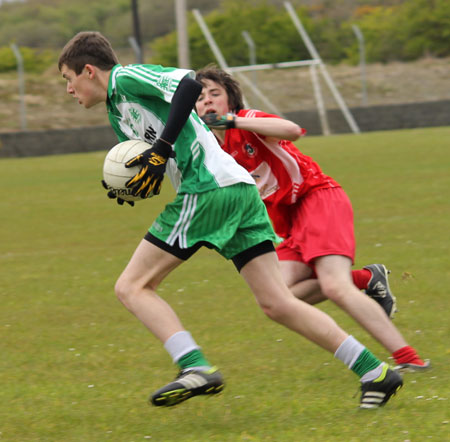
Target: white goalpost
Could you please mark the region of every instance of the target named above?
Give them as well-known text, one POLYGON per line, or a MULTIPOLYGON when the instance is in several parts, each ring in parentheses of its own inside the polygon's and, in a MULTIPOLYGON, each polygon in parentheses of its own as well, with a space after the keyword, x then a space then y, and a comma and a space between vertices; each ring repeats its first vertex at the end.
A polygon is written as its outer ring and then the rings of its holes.
MULTIPOLYGON (((229 67, 209 30, 199 10, 195 9, 192 12, 216 59, 220 67, 231 74, 238 76, 239 80, 247 86, 252 92, 257 97, 266 105, 267 109, 276 114, 283 116, 274 104, 260 91, 258 87, 245 76, 240 74, 244 72, 296 67, 309 67, 310 74, 321 127, 323 135, 329 135, 330 131, 327 117, 317 72, 317 67, 324 79, 349 126, 353 133, 360 133, 360 130, 345 102, 334 83, 317 51, 290 2, 283 3, 303 41, 311 57, 310 60, 283 62, 268 64, 258 64, 245 66, 229 67)), ((249 106, 246 102, 244 97, 245 106, 249 106)))

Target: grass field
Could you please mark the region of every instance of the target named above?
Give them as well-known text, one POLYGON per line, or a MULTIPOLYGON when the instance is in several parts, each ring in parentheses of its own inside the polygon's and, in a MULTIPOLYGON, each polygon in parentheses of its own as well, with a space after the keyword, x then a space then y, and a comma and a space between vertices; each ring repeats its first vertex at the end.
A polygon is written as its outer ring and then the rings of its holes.
MULTIPOLYGON (((202 250, 161 284, 160 294, 171 303, 213 363, 219 365, 228 385, 220 397, 193 399, 173 409, 156 409, 145 404, 149 394, 177 374, 166 351, 115 298, 112 285, 153 219, 174 194, 167 179, 160 197, 123 208, 108 199, 100 185, 104 152, 61 156, 0 160, 0 174, 3 192, 0 201, 0 351, 0 441, 126 442, 147 440, 162 441, 441 441, 450 439, 449 322, 450 255, 449 250, 450 214, 450 127, 418 130, 307 138, 301 142, 301 150, 317 159, 323 170, 339 181, 351 197, 355 211, 357 243, 357 266, 381 261, 392 269, 391 284, 400 306, 394 322, 423 357, 432 359, 432 372, 405 375, 405 387, 385 408, 374 411, 358 411, 358 381, 355 375, 327 353, 265 318, 231 264, 212 251, 202 250)), ((328 302, 319 306, 382 359, 389 358, 387 352, 341 311, 328 302)))

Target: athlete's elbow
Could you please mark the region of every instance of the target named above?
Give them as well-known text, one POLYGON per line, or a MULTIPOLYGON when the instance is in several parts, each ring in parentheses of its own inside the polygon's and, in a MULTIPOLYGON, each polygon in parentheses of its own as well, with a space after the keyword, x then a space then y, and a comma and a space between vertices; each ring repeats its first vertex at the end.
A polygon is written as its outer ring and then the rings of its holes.
POLYGON ((286 132, 286 137, 284 138, 290 141, 295 141, 299 139, 302 136, 303 132, 301 127, 294 123, 292 123, 286 132))

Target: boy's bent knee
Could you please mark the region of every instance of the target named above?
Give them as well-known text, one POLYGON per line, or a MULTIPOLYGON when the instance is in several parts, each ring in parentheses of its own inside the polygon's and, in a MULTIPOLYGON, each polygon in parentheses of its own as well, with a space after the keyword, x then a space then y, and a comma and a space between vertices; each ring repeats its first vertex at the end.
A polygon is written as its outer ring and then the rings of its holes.
POLYGON ((122 275, 116 282, 114 289, 116 295, 120 302, 126 306, 130 303, 132 299, 139 295, 141 287, 140 287, 135 283, 122 275))
POLYGON ((284 318, 289 315, 290 308, 286 303, 282 302, 270 302, 268 303, 259 303, 259 305, 262 310, 267 317, 276 322, 281 322, 282 324, 284 318))
POLYGON ((339 304, 347 297, 351 295, 355 288, 352 284, 347 284, 343 283, 341 284, 334 282, 333 283, 323 284, 321 282, 321 290, 324 296, 337 304, 339 304))
POLYGON ((131 295, 131 290, 130 285, 126 284, 121 277, 116 282, 114 288, 114 292, 121 303, 126 304, 128 299, 131 295))
POLYGON ((138 280, 130 279, 126 274, 122 274, 116 282, 114 287, 114 291, 118 299, 123 304, 128 308, 130 307, 134 300, 138 299, 140 296, 152 294, 156 294, 156 289, 158 284, 153 281, 154 280, 150 281, 145 285, 142 280, 138 280))

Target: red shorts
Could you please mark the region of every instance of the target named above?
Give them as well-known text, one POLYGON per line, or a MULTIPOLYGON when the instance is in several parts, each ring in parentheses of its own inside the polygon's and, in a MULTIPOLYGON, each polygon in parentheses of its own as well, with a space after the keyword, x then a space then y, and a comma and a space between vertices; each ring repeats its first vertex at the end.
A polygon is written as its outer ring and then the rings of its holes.
POLYGON ((350 258, 353 264, 355 253, 355 240, 354 235, 353 212, 350 200, 342 188, 328 188, 315 191, 300 200, 292 211, 293 220, 292 227, 288 236, 276 249, 279 260, 299 261, 312 266, 315 258, 328 255, 342 255, 350 258))

